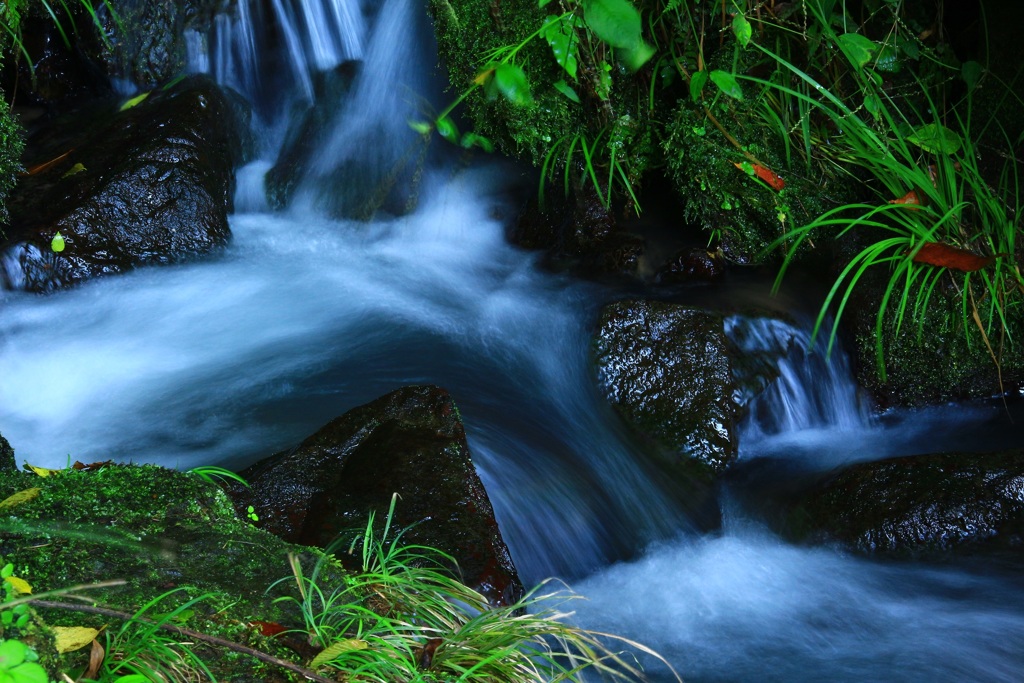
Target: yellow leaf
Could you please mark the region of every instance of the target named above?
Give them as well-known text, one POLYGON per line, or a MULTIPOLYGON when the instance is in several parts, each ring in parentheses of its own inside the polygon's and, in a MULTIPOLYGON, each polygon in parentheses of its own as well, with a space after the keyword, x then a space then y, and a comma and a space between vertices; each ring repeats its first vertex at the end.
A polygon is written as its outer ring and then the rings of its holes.
POLYGON ((315 669, 321 665, 334 659, 340 655, 347 652, 366 649, 370 646, 365 640, 359 639, 346 639, 341 641, 336 642, 322 651, 314 658, 310 664, 310 668, 315 669))
POLYGON ((143 101, 149 96, 150 92, 145 92, 141 94, 129 99, 121 105, 119 111, 124 111, 133 107, 137 105, 143 101))
POLYGON ((0 510, 5 510, 35 499, 40 494, 41 490, 38 486, 20 491, 12 495, 0 502, 0 510))
POLYGON ((56 626, 52 628, 55 638, 55 644, 57 651, 61 654, 78 650, 92 643, 100 631, 89 627, 64 627, 56 626))
POLYGON ((67 171, 63 174, 62 179, 76 174, 86 170, 86 167, 81 163, 76 163, 67 171))
POLYGON ((480 72, 474 77, 473 82, 477 85, 484 85, 487 81, 494 73, 495 69, 491 68, 480 72))
POLYGON ((25 463, 24 468, 35 473, 41 477, 47 477, 53 474, 60 472, 62 470, 57 470, 38 467, 25 463))
POLYGON ((17 593, 21 594, 32 594, 32 589, 29 583, 23 579, 14 576, 10 576, 3 579, 12 586, 17 593))

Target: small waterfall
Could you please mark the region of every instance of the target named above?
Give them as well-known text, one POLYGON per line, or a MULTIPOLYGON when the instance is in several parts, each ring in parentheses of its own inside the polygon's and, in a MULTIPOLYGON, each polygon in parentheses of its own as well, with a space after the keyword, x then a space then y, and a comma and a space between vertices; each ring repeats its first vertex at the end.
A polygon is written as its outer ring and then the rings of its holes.
POLYGON ((272 110, 296 96, 312 103, 315 98, 315 73, 331 69, 346 61, 363 58, 366 27, 359 0, 238 0, 233 13, 218 13, 207 35, 190 29, 185 35, 190 71, 209 73, 219 82, 237 90, 256 106, 272 110))
POLYGON ((299 201, 335 215, 365 219, 381 208, 393 214, 405 214, 415 206, 429 141, 409 127, 409 120, 427 118, 428 103, 424 96, 436 89, 431 81, 433 63, 430 31, 422 4, 413 0, 384 0, 374 24, 360 72, 318 154, 311 162, 304 179, 299 201))
POLYGON ((740 353, 742 362, 737 374, 749 412, 744 438, 782 434, 814 429, 844 430, 861 429, 868 425, 871 419, 866 401, 861 398, 846 354, 836 347, 828 358, 823 343, 813 344, 809 325, 799 326, 781 319, 734 316, 726 321, 727 334, 740 353))

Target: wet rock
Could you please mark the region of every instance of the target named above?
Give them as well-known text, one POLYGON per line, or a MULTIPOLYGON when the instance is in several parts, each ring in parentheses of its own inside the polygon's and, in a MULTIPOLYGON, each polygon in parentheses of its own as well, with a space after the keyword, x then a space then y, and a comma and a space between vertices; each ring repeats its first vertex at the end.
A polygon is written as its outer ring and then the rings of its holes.
POLYGON ((912 556, 984 550, 1024 549, 1024 448, 996 453, 957 453, 918 455, 856 464, 832 474, 798 498, 788 517, 789 532, 797 538, 817 542, 837 542, 863 553, 912 556))
POLYGON ((14 450, 6 439, 0 433, 0 472, 12 472, 17 471, 17 465, 14 450))
POLYGON ((545 249, 548 253, 548 260, 555 265, 566 266, 588 275, 621 274, 635 274, 644 250, 644 240, 639 236, 622 230, 609 210, 603 206, 595 191, 588 185, 566 198, 558 191, 547 195, 543 209, 535 199, 531 199, 515 224, 508 232, 508 239, 513 243, 528 249, 545 249))
POLYGON ((398 390, 336 418, 292 450, 276 454, 241 472, 251 487, 234 491, 233 497, 240 511, 252 504, 262 527, 291 542, 325 547, 344 532, 360 531, 370 510, 376 510, 378 522, 385 517, 393 493, 399 493, 395 522, 400 527, 412 526, 402 540, 435 547, 455 557, 466 583, 477 586, 492 602, 510 603, 522 594, 522 586, 500 533, 489 501, 472 462, 458 410, 447 391, 431 386, 415 386, 398 390))
POLYGON ((350 60, 330 71, 319 73, 315 84, 315 103, 307 108, 303 114, 294 117, 274 166, 268 172, 265 179, 268 201, 271 207, 278 210, 283 209, 289 204, 301 179, 301 174, 321 150, 330 131, 329 125, 338 115, 339 104, 348 92, 358 71, 359 63, 350 60))
POLYGON ((659 271, 656 276, 657 283, 670 284, 696 282, 709 282, 721 278, 725 271, 725 261, 721 250, 712 251, 697 247, 675 254, 659 271))
POLYGON ((676 304, 641 301, 626 301, 607 306, 602 312, 599 331, 595 346, 599 380, 603 393, 629 424, 652 441, 658 451, 677 469, 706 478, 721 472, 736 456, 735 424, 737 409, 732 401, 733 383, 722 317, 676 304))
POLYGON ((209 25, 213 13, 221 4, 220 0, 181 0, 174 2, 159 0, 126 0, 117 3, 115 18, 105 7, 96 4, 95 19, 83 2, 54 3, 46 10, 41 3, 30 3, 22 20, 21 33, 25 48, 32 60, 20 59, 5 65, 5 90, 10 93, 17 91, 17 101, 22 104, 39 104, 58 108, 76 104, 86 98, 106 95, 113 91, 115 81, 125 87, 149 90, 176 77, 185 71, 187 52, 184 36, 185 28, 201 29, 209 25), (53 12, 60 24, 60 29, 48 10, 53 12))
POLYGON ((227 219, 231 206, 235 167, 242 159, 243 141, 237 105, 206 77, 193 77, 166 91, 157 91, 132 108, 118 112, 118 103, 110 103, 97 110, 59 120, 30 139, 27 167, 33 170, 10 196, 11 224, 4 250, 6 286, 40 292, 65 287, 93 277, 120 272, 143 265, 174 262, 207 252, 225 243, 230 235, 227 219), (50 243, 58 231, 64 238, 64 250, 56 254, 50 243))

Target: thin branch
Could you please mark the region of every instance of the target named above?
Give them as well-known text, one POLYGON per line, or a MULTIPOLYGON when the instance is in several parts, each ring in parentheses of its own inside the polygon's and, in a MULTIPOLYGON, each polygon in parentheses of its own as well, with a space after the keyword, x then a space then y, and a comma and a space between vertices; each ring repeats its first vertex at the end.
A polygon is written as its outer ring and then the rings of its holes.
POLYGON ((148 619, 138 617, 119 611, 99 607, 42 600, 33 600, 29 603, 38 607, 58 609, 101 615, 127 621, 134 621, 156 625, 160 628, 166 630, 214 645, 220 646, 258 659, 295 672, 310 680, 320 683, 338 683, 335 680, 321 676, 311 670, 301 666, 234 642, 181 627, 168 623, 158 623, 148 619))

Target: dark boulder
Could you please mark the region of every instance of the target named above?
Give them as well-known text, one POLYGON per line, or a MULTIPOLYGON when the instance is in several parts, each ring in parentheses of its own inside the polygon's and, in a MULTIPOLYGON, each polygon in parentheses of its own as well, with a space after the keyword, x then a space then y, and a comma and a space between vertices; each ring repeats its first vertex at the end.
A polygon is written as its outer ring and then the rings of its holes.
POLYGON ((856 464, 829 475, 797 498, 787 517, 788 532, 798 539, 817 542, 836 542, 860 552, 912 556, 983 550, 1021 550, 1024 546, 1024 448, 994 453, 953 453, 910 456, 856 464))
POLYGON ((185 72, 187 59, 185 29, 205 30, 211 23, 213 14, 223 4, 218 0, 122 0, 116 3, 116 17, 103 2, 89 8, 86 2, 29 3, 21 20, 21 40, 29 59, 12 59, 3 66, 4 91, 17 94, 16 102, 61 109, 75 105, 87 98, 111 94, 117 82, 122 93, 126 87, 148 90, 185 72))
POLYGON ((550 192, 542 207, 536 199, 531 199, 514 225, 509 228, 507 237, 513 244, 529 249, 544 249, 549 263, 557 267, 566 267, 586 275, 635 274, 644 251, 644 238, 621 228, 610 210, 603 205, 601 199, 590 185, 586 185, 566 198, 560 191, 550 192))
POLYGON ((722 317, 676 304, 641 301, 626 301, 607 306, 602 312, 596 344, 596 358, 601 389, 608 400, 634 429, 647 437, 675 468, 708 479, 724 469, 736 456, 736 407, 732 399, 734 388, 722 317))
POLYGON ((0 433, 0 472, 12 472, 17 471, 17 465, 14 450, 6 439, 0 433))
POLYGON ((457 407, 448 393, 434 386, 405 387, 339 416, 293 449, 271 456, 240 473, 251 485, 232 494, 240 512, 253 505, 262 527, 290 542, 326 547, 342 533, 362 529, 369 511, 376 511, 378 522, 384 518, 394 492, 399 494, 394 524, 410 528, 402 541, 435 547, 455 557, 466 583, 475 586, 494 603, 513 603, 522 593, 522 587, 494 517, 493 509, 473 465, 457 407))
POLYGON ((656 275, 656 281, 663 284, 670 284, 700 282, 708 282, 720 279, 725 273, 725 260, 721 250, 712 251, 705 248, 696 247, 675 254, 663 265, 656 275))
POLYGON ((235 167, 242 159, 244 121, 239 121, 238 105, 206 77, 192 77, 165 91, 156 91, 135 106, 119 112, 117 103, 110 103, 99 110, 61 119, 30 138, 26 165, 30 170, 10 199, 11 223, 4 248, 8 265, 5 286, 40 291, 62 288, 99 275, 118 273, 142 265, 174 262, 207 252, 226 243, 230 235, 227 216, 231 208, 235 167), (50 243, 58 231, 64 238, 64 250, 56 254, 50 243))

